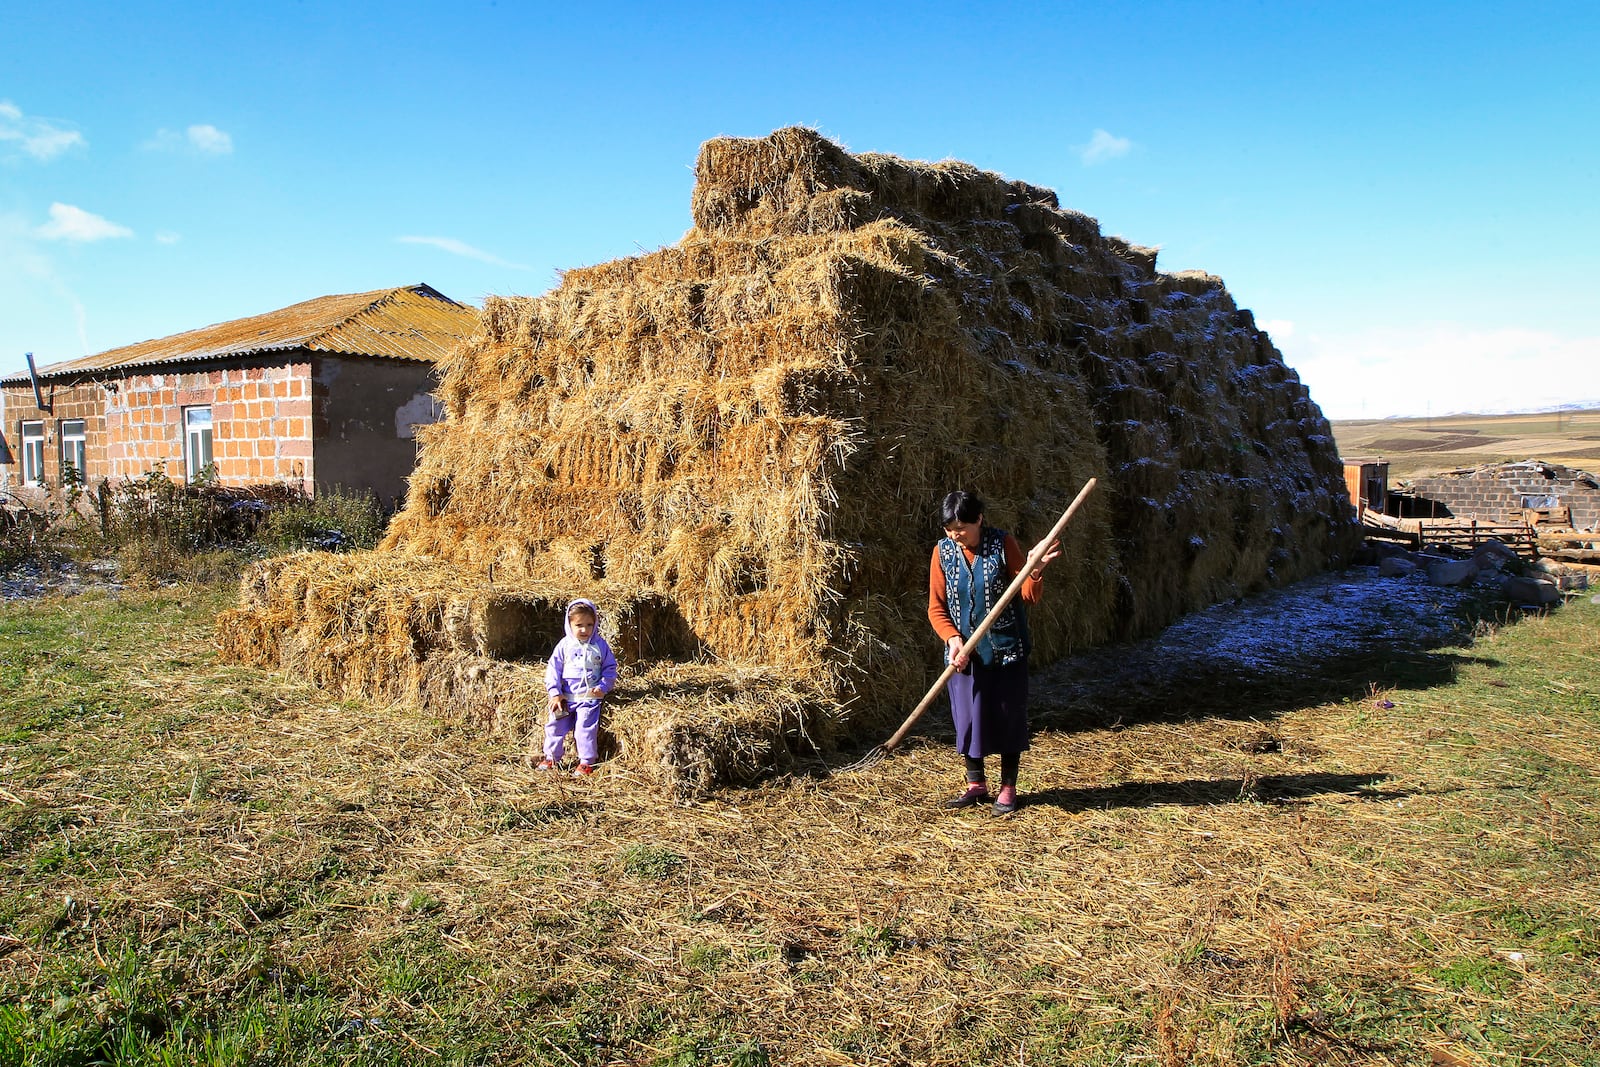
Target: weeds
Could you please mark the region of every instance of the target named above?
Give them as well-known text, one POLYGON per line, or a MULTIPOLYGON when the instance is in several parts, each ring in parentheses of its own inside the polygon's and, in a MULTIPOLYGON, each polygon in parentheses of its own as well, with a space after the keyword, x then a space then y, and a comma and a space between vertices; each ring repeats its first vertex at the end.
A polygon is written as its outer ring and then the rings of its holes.
POLYGON ((375 496, 332 488, 312 497, 292 485, 275 485, 241 489, 218 485, 210 467, 191 483, 174 482, 159 465, 139 478, 87 488, 75 485, 65 486, 60 502, 41 509, 11 498, 0 512, 0 574, 25 566, 48 572, 68 559, 84 561, 112 558, 125 578, 207 584, 230 578, 238 573, 241 560, 290 550, 351 551, 375 547, 388 519, 375 496))
POLYGON ((638 879, 661 880, 670 877, 680 869, 686 861, 684 856, 666 847, 640 843, 628 849, 623 856, 623 869, 630 875, 638 879))
POLYGON ((34 509, 8 492, 0 502, 0 574, 26 563, 48 568, 63 556, 59 511, 34 509))
POLYGON ((383 534, 387 516, 372 493, 355 493, 337 487, 318 494, 315 498, 299 497, 268 511, 256 537, 259 543, 275 551, 315 550, 332 551, 356 551, 374 548, 383 534))

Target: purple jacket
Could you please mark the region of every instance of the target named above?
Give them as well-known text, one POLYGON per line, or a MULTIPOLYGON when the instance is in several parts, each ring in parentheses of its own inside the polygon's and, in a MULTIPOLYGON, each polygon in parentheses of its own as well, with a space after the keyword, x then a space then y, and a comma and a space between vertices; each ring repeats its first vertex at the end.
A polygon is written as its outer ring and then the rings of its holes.
POLYGON ((545 674, 545 683, 548 694, 565 696, 572 703, 599 699, 588 695, 596 686, 608 694, 614 687, 617 675, 617 664, 610 646, 599 633, 600 612, 592 602, 585 599, 575 599, 567 605, 568 620, 564 624, 566 635, 556 646, 548 661, 545 674), (574 636, 570 620, 571 609, 579 605, 586 606, 596 613, 596 631, 588 642, 581 642, 574 636))

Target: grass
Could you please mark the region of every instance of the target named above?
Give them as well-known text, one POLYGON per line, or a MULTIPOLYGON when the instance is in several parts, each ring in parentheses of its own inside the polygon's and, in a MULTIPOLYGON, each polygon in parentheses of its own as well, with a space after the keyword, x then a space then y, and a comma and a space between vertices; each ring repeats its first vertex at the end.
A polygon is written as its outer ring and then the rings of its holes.
POLYGON ((1048 716, 1022 768, 1026 807, 1008 819, 939 810, 960 769, 942 743, 916 742, 871 772, 791 778, 677 807, 606 767, 588 783, 535 776, 510 749, 405 710, 337 700, 292 679, 215 663, 208 621, 230 591, 195 585, 0 606, 0 1067, 108 1064, 700 1064, 1024 1062, 1030 1064, 1587 1063, 1600 1037, 1600 680, 1600 609, 1582 599, 1551 615, 1480 625, 1472 646, 1336 665, 1348 678, 1307 680, 1302 701, 1275 688, 1250 722, 1199 701, 1185 716, 1156 698, 1114 727, 1048 716))

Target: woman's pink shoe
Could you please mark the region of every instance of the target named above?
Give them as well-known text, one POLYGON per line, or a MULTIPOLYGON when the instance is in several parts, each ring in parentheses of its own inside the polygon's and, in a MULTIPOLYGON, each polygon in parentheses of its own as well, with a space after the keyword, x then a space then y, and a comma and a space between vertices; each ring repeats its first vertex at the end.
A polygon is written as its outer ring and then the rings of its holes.
POLYGON ((997 815, 1007 815, 1017 811, 1018 805, 1017 795, 1015 786, 1007 785, 1002 787, 993 806, 993 812, 997 815))

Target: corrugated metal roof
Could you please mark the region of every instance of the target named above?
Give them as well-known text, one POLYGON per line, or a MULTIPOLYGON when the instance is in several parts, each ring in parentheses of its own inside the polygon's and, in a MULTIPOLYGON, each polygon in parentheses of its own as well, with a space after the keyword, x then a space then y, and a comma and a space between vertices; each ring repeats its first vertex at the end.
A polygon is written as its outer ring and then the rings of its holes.
MULTIPOLYGON (((321 297, 265 314, 214 325, 39 368, 40 378, 164 364, 244 357, 293 349, 431 362, 444 356, 475 329, 477 312, 451 300, 425 284, 362 293, 321 297)), ((26 373, 0 379, 8 383, 28 380, 26 373)))

